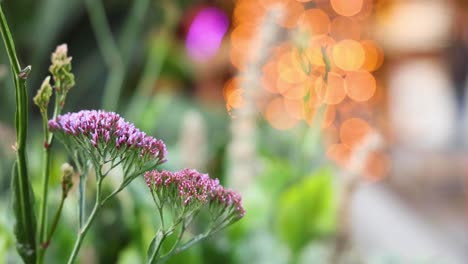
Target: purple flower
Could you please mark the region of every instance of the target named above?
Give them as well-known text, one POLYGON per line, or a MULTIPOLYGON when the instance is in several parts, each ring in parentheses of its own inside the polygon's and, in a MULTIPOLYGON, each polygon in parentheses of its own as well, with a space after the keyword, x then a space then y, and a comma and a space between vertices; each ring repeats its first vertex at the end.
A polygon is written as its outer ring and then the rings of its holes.
POLYGON ((232 216, 236 219, 242 218, 246 214, 242 205, 242 200, 239 194, 220 185, 218 179, 211 179, 208 174, 204 174, 192 169, 185 169, 177 172, 161 171, 154 170, 144 173, 146 183, 152 192, 156 193, 160 200, 170 199, 169 200, 185 207, 190 206, 194 206, 213 205, 218 208, 217 212, 221 214, 227 212, 226 216, 232 216))
POLYGON ((105 157, 101 157, 102 160, 106 159, 105 155, 110 155, 111 160, 117 158, 124 159, 135 152, 138 158, 135 162, 142 164, 155 161, 155 165, 165 162, 167 153, 165 145, 162 141, 147 135, 138 129, 132 124, 126 121, 119 115, 113 112, 108 112, 101 110, 84 110, 74 113, 69 113, 57 116, 57 118, 49 121, 49 128, 61 138, 71 137, 75 140, 66 142, 78 142, 77 146, 94 153, 92 148, 105 157))

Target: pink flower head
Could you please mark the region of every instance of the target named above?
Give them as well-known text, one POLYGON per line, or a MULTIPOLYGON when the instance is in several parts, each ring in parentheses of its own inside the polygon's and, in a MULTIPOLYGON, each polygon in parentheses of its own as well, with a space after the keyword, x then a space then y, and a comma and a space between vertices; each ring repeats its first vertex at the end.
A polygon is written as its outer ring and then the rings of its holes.
POLYGON ((188 206, 191 203, 199 203, 203 204, 207 203, 210 195, 219 185, 219 181, 211 179, 207 174, 203 174, 191 169, 186 169, 176 172, 170 172, 164 170, 160 172, 156 170, 146 172, 144 176, 147 184, 151 190, 157 191, 161 189, 169 190, 175 193, 174 197, 176 197, 184 206, 188 206))
MULTIPOLYGON (((67 142, 75 142, 77 146, 83 148, 90 153, 94 153, 93 149, 97 151, 100 155, 110 155, 112 159, 116 158, 125 159, 126 156, 134 154, 137 158, 135 162, 142 164, 149 162, 153 162, 157 165, 165 162, 167 153, 165 145, 162 141, 147 135, 138 129, 132 124, 126 121, 119 115, 113 112, 108 112, 101 110, 84 110, 74 113, 69 113, 57 116, 57 118, 49 121, 49 126, 50 130, 62 138, 70 138, 74 140, 63 140, 67 142)), ((104 159, 107 157, 100 157, 104 159)))
POLYGON ((155 193, 162 200, 167 198, 180 205, 185 207, 194 205, 199 206, 207 205, 215 207, 222 210, 215 210, 219 213, 229 212, 226 215, 234 215, 236 219, 242 218, 245 213, 242 204, 242 200, 239 194, 220 185, 218 179, 211 179, 208 174, 204 174, 192 169, 185 169, 177 172, 161 171, 154 170, 144 173, 145 180, 151 191, 155 193))

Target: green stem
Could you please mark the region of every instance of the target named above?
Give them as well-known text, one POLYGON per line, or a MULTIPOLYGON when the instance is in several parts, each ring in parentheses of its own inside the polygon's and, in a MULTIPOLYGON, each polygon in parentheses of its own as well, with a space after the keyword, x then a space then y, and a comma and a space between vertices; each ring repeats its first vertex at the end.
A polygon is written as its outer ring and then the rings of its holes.
POLYGON ((328 79, 328 75, 331 69, 331 65, 330 60, 326 52, 326 47, 321 47, 321 52, 325 66, 325 72, 324 79, 327 83, 328 79))
POLYGON ((46 243, 47 235, 47 209, 49 177, 51 160, 50 153, 50 148, 49 133, 47 117, 47 112, 42 112, 43 126, 44 139, 43 160, 43 167, 42 176, 43 182, 42 199, 40 209, 38 241, 39 241, 38 245, 45 245, 39 248, 37 262, 38 264, 43 263, 44 254, 47 247, 48 243, 46 243))
POLYGON ((0 7, 0 29, 7 52, 14 77, 16 92, 16 103, 15 124, 17 136, 17 174, 13 175, 18 179, 12 179, 15 184, 14 198, 18 204, 18 210, 16 214, 17 226, 18 232, 20 232, 22 237, 17 236, 18 244, 22 246, 17 248, 23 258, 25 262, 34 263, 36 259, 36 228, 33 204, 33 195, 27 169, 26 150, 28 110, 28 103, 26 85, 27 72, 22 71, 17 57, 13 39, 10 32, 8 25, 1 6, 0 7), (27 252, 23 251, 26 247, 27 252))
POLYGON ((175 255, 180 253, 184 251, 200 241, 210 236, 213 233, 205 233, 201 234, 198 234, 200 235, 194 237, 181 246, 165 255, 161 257, 159 263, 164 263, 170 258, 175 255))
POLYGON ((83 241, 89 229, 95 218, 97 213, 101 207, 101 189, 103 177, 99 177, 96 188, 96 198, 95 203, 93 209, 88 218, 85 224, 79 231, 77 239, 74 245, 73 250, 69 258, 67 263, 70 264, 74 263, 75 260, 81 247, 83 241))
POLYGON ((54 216, 50 231, 49 232, 48 236, 44 244, 44 248, 46 249, 50 243, 50 242, 57 227, 61 214, 66 197, 65 195, 62 195, 62 198, 59 207, 56 212, 54 216))
MULTIPOLYGON (((47 237, 47 223, 48 201, 48 189, 50 176, 51 156, 51 150, 54 139, 54 135, 49 131, 48 124, 48 120, 47 111, 41 113, 42 117, 43 125, 44 142, 43 167, 42 177, 43 181, 42 200, 40 209, 39 228, 39 242, 38 244, 43 246, 39 246, 37 262, 39 264, 43 263, 44 256, 50 242, 50 238, 47 237)), ((56 117, 62 112, 62 107, 61 100, 57 94, 56 95, 52 119, 56 119, 56 117)), ((57 215, 60 217, 60 214, 57 215)))
POLYGON ((100 51, 107 67, 110 71, 110 74, 106 82, 103 98, 103 107, 108 110, 113 110, 117 103, 116 98, 118 99, 119 96, 114 89, 121 90, 117 86, 123 82, 124 67, 122 58, 120 55, 118 48, 114 39, 107 20, 106 17, 104 8, 100 0, 86 0, 85 3, 90 20, 97 42, 100 51), (115 104, 111 102, 115 100, 115 104))
POLYGON ((86 188, 87 170, 86 170, 82 172, 81 171, 79 178, 79 187, 78 185, 79 191, 79 199, 78 203, 79 209, 79 228, 81 229, 85 225, 86 205, 86 188))
POLYGON ((131 49, 144 19, 145 12, 147 11, 150 1, 148 0, 137 0, 133 1, 133 5, 131 11, 126 20, 123 31, 121 45, 122 55, 120 52, 116 42, 112 35, 105 13, 104 8, 100 0, 86 0, 85 3, 98 44, 101 53, 107 66, 110 71, 104 90, 103 99, 103 108, 109 110, 116 110, 121 92, 128 61, 131 54, 131 49))

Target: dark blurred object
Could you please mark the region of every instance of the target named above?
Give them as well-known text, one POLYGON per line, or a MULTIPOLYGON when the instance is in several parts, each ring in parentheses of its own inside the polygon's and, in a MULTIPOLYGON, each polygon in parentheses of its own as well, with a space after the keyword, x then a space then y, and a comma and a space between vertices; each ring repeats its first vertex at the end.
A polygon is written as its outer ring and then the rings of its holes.
POLYGON ((448 49, 448 54, 447 58, 449 63, 451 77, 455 89, 456 103, 457 103, 458 125, 463 123, 466 93, 468 72, 468 2, 464 1, 459 1, 455 3, 455 14, 453 26, 453 39, 448 49))

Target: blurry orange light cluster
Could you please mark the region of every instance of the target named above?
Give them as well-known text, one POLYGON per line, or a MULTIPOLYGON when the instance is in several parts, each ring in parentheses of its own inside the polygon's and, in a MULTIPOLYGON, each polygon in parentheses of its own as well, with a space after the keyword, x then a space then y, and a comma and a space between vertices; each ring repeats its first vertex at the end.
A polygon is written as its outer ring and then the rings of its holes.
MULTIPOLYGON (((339 118, 337 113, 344 101, 367 102, 375 95, 378 85, 372 72, 379 69, 383 62, 383 51, 374 41, 366 38, 366 26, 371 18, 373 0, 237 0, 233 14, 233 29, 231 35, 231 63, 242 73, 256 59, 248 54, 256 54, 265 50, 254 50, 259 47, 254 43, 266 16, 273 8, 280 9, 282 15, 275 22, 281 29, 282 40, 270 50, 266 61, 262 62, 260 85, 271 99, 262 110, 266 119, 274 128, 284 130, 292 128, 302 120, 313 126, 319 121, 323 129, 338 130, 339 141, 329 145, 328 156, 343 165, 355 146, 371 128, 367 121, 351 117, 347 119, 339 118)), ((243 87, 239 86, 238 76, 226 83, 224 94, 228 111, 242 106, 243 87)), ((372 154, 373 164, 382 164, 377 168, 371 168, 378 177, 382 174, 385 156, 372 154)))

